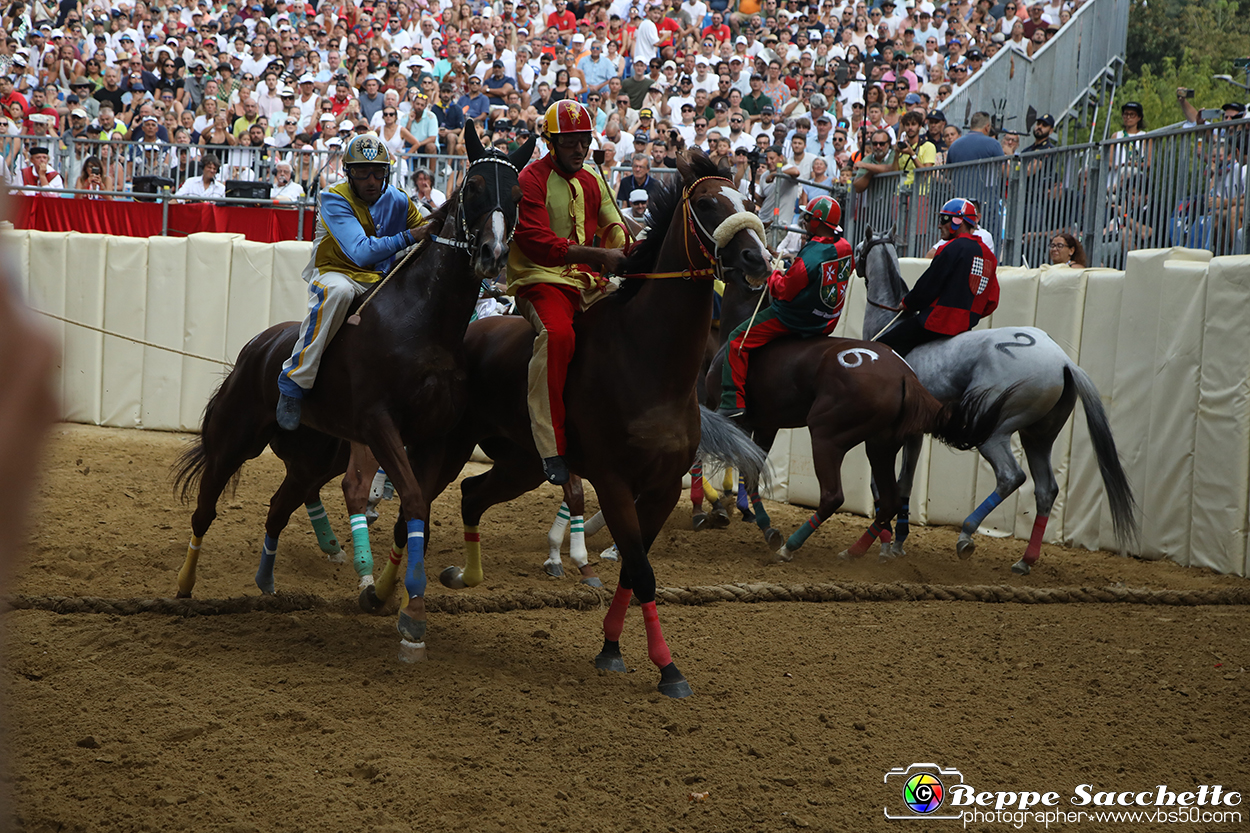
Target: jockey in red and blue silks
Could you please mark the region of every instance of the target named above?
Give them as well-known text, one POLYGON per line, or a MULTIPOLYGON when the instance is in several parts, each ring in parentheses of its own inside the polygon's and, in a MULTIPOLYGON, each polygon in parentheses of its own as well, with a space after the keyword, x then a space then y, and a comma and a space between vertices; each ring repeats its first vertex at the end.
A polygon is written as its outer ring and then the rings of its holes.
POLYGON ((397 252, 415 243, 412 231, 426 222, 418 207, 404 192, 387 183, 392 169, 392 156, 376 134, 366 133, 352 138, 343 155, 348 179, 321 193, 311 259, 302 274, 309 287, 309 306, 291 356, 284 364, 278 379, 280 395, 276 416, 280 428, 293 431, 299 426, 303 398, 313 387, 324 350, 343 323, 353 299, 382 277, 397 252))
POLYGON ((845 301, 847 283, 854 270, 852 246, 840 235, 840 207, 830 195, 813 198, 802 211, 810 238, 786 272, 774 271, 766 283, 773 299, 769 308, 738 326, 729 337, 722 373, 722 396, 717 412, 732 418, 740 417, 746 409, 745 387, 750 353, 777 338, 788 335, 808 337, 831 334, 837 324, 845 301))
POLYGON ((974 205, 968 199, 956 198, 947 202, 940 211, 939 230, 945 242, 915 286, 902 300, 902 311, 916 313, 901 317, 877 339, 903 357, 919 344, 967 332, 997 308, 1000 288, 996 277, 997 259, 993 252, 974 233, 978 216, 974 205))

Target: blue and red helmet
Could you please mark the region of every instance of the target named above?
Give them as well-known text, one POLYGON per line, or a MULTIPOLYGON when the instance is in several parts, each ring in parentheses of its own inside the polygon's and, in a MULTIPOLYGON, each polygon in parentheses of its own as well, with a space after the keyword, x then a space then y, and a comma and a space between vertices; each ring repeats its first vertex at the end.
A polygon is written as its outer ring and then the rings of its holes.
POLYGON ((950 217, 951 225, 958 229, 966 222, 970 226, 976 225, 979 220, 979 215, 975 205, 969 200, 962 198, 953 198, 945 203, 939 211, 939 215, 950 217))

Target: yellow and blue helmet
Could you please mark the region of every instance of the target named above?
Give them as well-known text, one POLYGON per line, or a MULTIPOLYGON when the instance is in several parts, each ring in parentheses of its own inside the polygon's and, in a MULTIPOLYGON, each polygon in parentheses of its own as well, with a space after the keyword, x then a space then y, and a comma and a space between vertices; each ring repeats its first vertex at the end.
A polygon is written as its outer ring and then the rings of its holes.
POLYGON ((343 155, 343 163, 346 168, 355 165, 392 165, 394 160, 389 150, 376 133, 369 132, 355 136, 349 141, 343 155))

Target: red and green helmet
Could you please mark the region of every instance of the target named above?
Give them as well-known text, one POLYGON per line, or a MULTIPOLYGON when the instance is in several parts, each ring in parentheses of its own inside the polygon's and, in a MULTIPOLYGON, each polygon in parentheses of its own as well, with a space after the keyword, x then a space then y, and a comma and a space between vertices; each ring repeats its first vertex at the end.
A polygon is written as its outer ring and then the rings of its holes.
POLYGON ((823 224, 833 231, 838 231, 841 217, 841 210, 836 200, 828 195, 813 197, 805 207, 799 210, 807 219, 809 226, 823 224))

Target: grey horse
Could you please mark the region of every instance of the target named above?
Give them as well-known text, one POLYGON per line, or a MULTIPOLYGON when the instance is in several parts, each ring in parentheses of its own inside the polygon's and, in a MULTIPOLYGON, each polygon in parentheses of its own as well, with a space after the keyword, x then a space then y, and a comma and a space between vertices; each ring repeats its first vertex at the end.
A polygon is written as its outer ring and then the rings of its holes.
MULTIPOLYGON (((1035 485, 1036 521, 1023 558, 1012 566, 1013 573, 1028 574, 1039 557, 1042 538, 1058 489, 1051 462, 1052 445, 1073 411, 1078 396, 1083 405, 1111 511, 1115 537, 1122 550, 1132 549, 1138 538, 1135 501, 1117 453, 1111 429, 1098 392, 1088 375, 1042 330, 1034 327, 1012 327, 973 331, 915 347, 906 358, 925 387, 941 402, 957 401, 971 392, 993 391, 993 397, 1010 390, 997 431, 978 450, 995 471, 996 489, 965 520, 955 549, 961 557, 968 557, 976 547, 972 536, 987 515, 1025 482, 1025 475, 1011 451, 1011 436, 1018 433, 1035 485)), ((858 274, 866 280, 868 295, 863 330, 865 339, 881 332, 897 313, 908 288, 902 278, 891 231, 879 237, 868 227, 855 255, 858 274)), ((893 553, 900 554, 908 531, 907 506, 921 444, 918 438, 905 446, 903 468, 899 483, 903 501, 893 553)))

